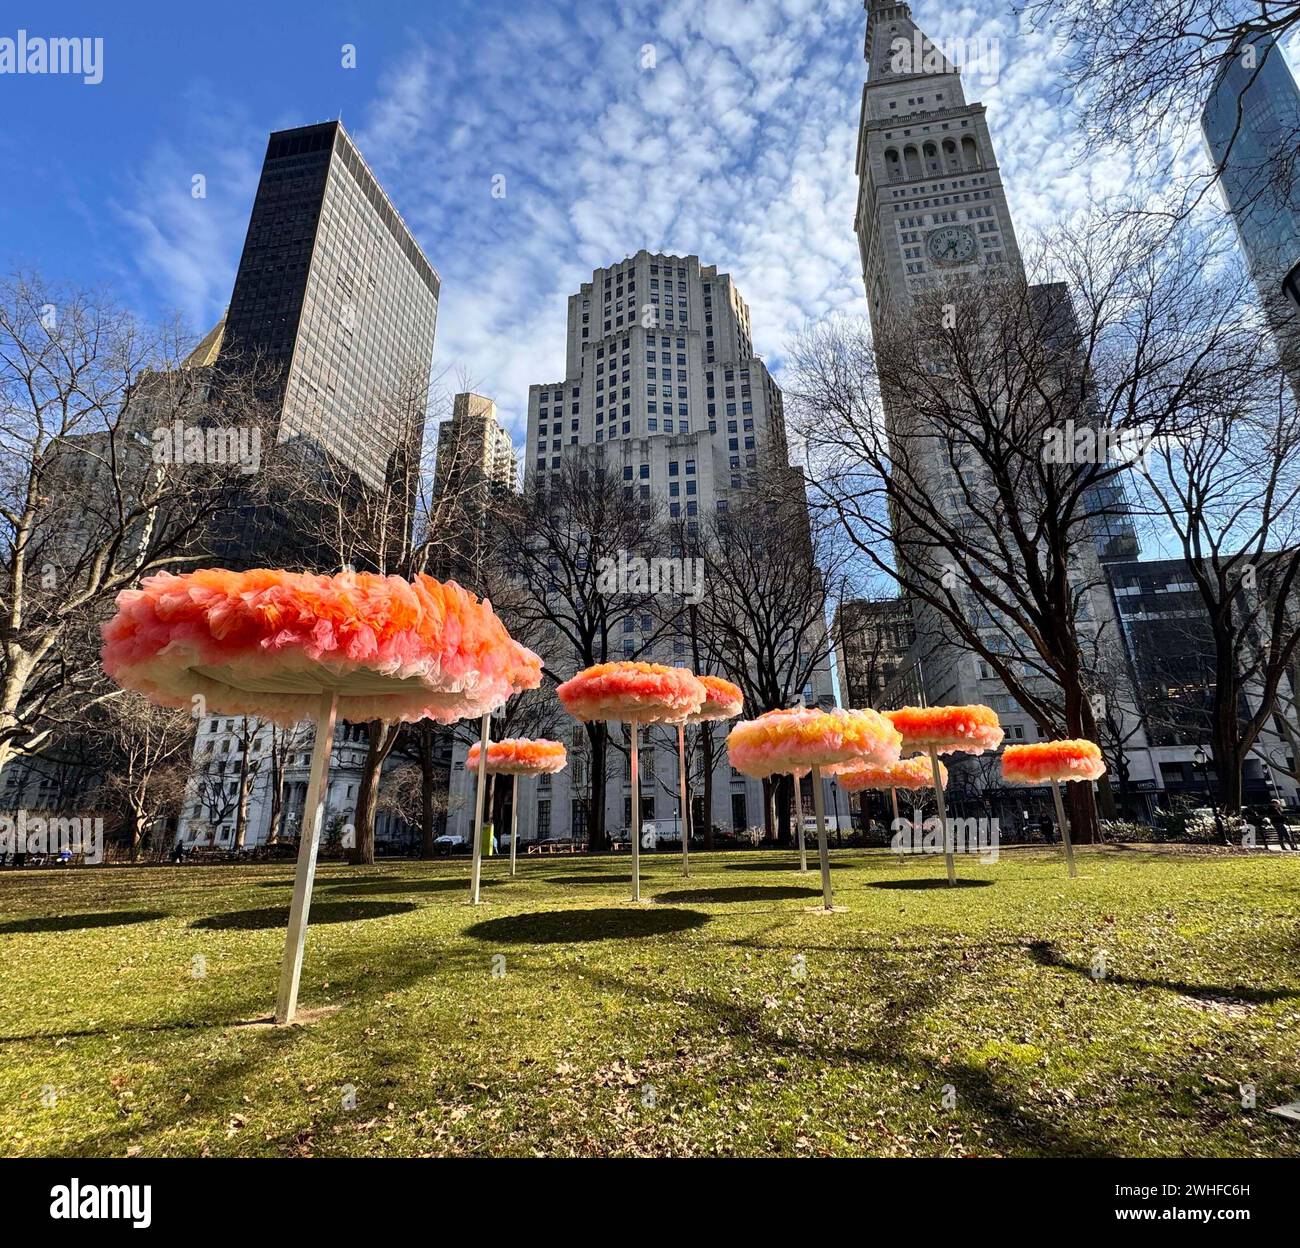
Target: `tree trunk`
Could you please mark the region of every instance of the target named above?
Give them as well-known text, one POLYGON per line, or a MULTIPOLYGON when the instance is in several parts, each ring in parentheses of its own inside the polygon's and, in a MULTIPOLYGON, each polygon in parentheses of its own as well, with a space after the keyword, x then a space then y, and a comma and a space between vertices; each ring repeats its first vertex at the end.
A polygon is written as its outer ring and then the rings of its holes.
POLYGON ((1214 772, 1218 783, 1218 796, 1210 795, 1211 804, 1217 805, 1224 816, 1239 815, 1242 806, 1244 752, 1241 747, 1240 729, 1233 704, 1226 701, 1215 708, 1215 717, 1211 734, 1211 746, 1214 772))
POLYGON ((1109 775, 1104 775, 1097 782, 1097 799, 1102 819, 1113 820, 1117 818, 1115 798, 1109 775))
POLYGON ((790 846, 795 827, 792 823, 793 784, 788 777, 780 776, 773 783, 776 811, 776 842, 782 846, 790 846))
POLYGON ((590 806, 587 831, 588 849, 592 852, 599 852, 606 847, 605 817, 607 774, 606 761, 607 729, 604 722, 592 721, 585 724, 590 749, 591 765, 590 806))
POLYGON ((369 736, 357 802, 354 827, 355 844, 347 859, 355 865, 372 865, 375 860, 375 823, 379 792, 379 783, 382 767, 396 740, 401 726, 396 724, 385 725, 381 720, 369 723, 369 736))
POLYGON ((709 723, 700 724, 700 744, 703 772, 702 787, 703 809, 703 825, 701 829, 704 850, 714 849, 714 838, 712 814, 714 753, 713 747, 712 728, 709 723))
POLYGON ((249 753, 253 741, 247 730, 247 718, 244 718, 244 731, 241 737, 242 746, 240 772, 238 784, 236 822, 234 845, 235 850, 242 849, 246 839, 249 802, 249 753))
MULTIPOLYGON (((1073 844, 1095 844, 1101 842, 1096 803, 1088 786, 1068 782, 1065 797, 1073 844)), ((1090 700, 1086 695, 1078 678, 1063 681, 1064 707, 1068 737, 1096 741, 1098 736, 1097 725, 1090 700)))
POLYGON ((433 789, 434 777, 433 754, 433 736, 431 724, 427 720, 421 722, 419 730, 419 763, 421 774, 421 856, 425 859, 432 859, 435 854, 434 842, 436 838, 433 789))

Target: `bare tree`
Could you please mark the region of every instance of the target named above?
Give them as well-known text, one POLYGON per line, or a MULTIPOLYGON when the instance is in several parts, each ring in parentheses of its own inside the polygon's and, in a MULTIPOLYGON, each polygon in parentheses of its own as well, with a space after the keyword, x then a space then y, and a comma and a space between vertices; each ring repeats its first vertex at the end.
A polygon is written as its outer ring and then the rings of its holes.
MULTIPOLYGON (((918 291, 908 313, 899 312, 872 343, 863 326, 836 321, 809 329, 794 347, 794 407, 812 459, 814 502, 877 571, 891 575, 912 602, 921 648, 953 643, 979 656, 1045 736, 1098 737, 1090 696, 1097 683, 1087 661, 1106 640, 1095 545, 1100 532, 1125 515, 1124 487, 1147 439, 1176 425, 1191 395, 1209 405, 1238 391, 1243 363, 1259 357, 1259 335, 1239 316, 1240 290, 1218 273, 1207 278, 1205 257, 1192 242, 1126 215, 1098 218, 1052 235, 1033 267, 1059 281, 1034 285, 1018 277, 938 284, 918 291)), ((1072 791, 1073 824, 1081 841, 1096 838, 1096 811, 1089 794, 1072 791)))
POLYGON ((98 628, 118 592, 150 574, 202 556, 210 518, 238 492, 250 490, 249 464, 224 453, 231 443, 221 435, 240 433, 249 448, 268 424, 256 367, 232 376, 185 365, 191 343, 175 326, 146 327, 108 299, 51 286, 35 275, 0 280, 0 768, 16 753, 33 754, 60 732, 78 728, 91 704, 115 693, 98 666, 98 628), (170 453, 197 430, 202 444, 222 454, 188 456, 170 453))
MULTIPOLYGON (((625 480, 607 465, 603 448, 593 448, 565 458, 562 468, 541 475, 537 483, 497 516, 498 562, 510 586, 495 598, 506 618, 540 643, 534 647, 544 656, 544 679, 555 685, 587 666, 643 653, 658 637, 658 628, 638 629, 641 615, 651 615, 655 595, 634 585, 626 592, 610 592, 601 575, 631 558, 656 554, 658 508, 639 481, 625 480)), ((608 734, 605 722, 585 723, 591 779, 587 834, 592 849, 604 848, 608 734)))
MULTIPOLYGON (((1121 0, 1098 5, 1094 0, 1021 0, 1013 6, 1034 27, 1051 31, 1066 51, 1064 90, 1077 106, 1089 152, 1119 146, 1139 162, 1168 170, 1183 136, 1194 125, 1227 56, 1241 55, 1251 83, 1263 59, 1262 40, 1284 41, 1300 22, 1300 4, 1293 0, 1121 0)), ((1280 172, 1294 185, 1296 141, 1278 143, 1273 156, 1280 172)))
MULTIPOLYGON (((431 387, 425 375, 415 369, 384 399, 384 426, 395 430, 383 480, 378 483, 360 481, 351 467, 325 454, 302 455, 297 464, 297 492, 301 505, 320 518, 321 540, 342 566, 394 575, 410 580, 452 564, 472 570, 463 560, 464 551, 478 544, 486 503, 482 480, 471 473, 439 471, 429 417, 430 411, 450 410, 451 396, 441 378, 431 387)), ((356 842, 348 857, 355 863, 373 863, 375 822, 383 766, 399 739, 403 725, 375 720, 369 724, 356 810, 356 842)), ((470 458, 468 448, 444 446, 443 454, 455 459, 470 458)), ((466 427, 457 436, 462 443, 474 436, 466 427)))
MULTIPOLYGON (((827 664, 835 643, 827 621, 828 601, 838 601, 844 594, 843 552, 832 548, 829 532, 811 529, 803 475, 783 466, 765 470, 753 497, 703 521, 696 535, 680 534, 674 538, 689 555, 703 560, 704 591, 699 605, 678 610, 667 623, 689 643, 697 669, 720 674, 742 688, 747 716, 787 706, 811 695, 815 672, 827 664)), ((765 820, 769 836, 784 842, 789 837, 787 779, 764 782, 765 820)), ((703 724, 698 732, 703 753, 706 822, 710 822, 715 729, 703 724)))
POLYGON ((103 747, 104 775, 99 794, 107 803, 122 810, 132 862, 138 858, 143 838, 167 816, 178 812, 186 793, 189 749, 193 740, 193 721, 182 712, 161 708, 136 693, 125 693, 101 705, 95 734, 103 747))
POLYGON ((1175 533, 1204 610, 1212 645, 1213 679, 1209 692, 1209 738, 1224 811, 1231 816, 1241 809, 1243 765, 1275 711, 1300 645, 1300 621, 1295 610, 1300 574, 1300 418, 1290 386, 1265 370, 1256 378, 1247 366, 1234 393, 1212 402, 1189 403, 1182 412, 1179 427, 1151 444, 1149 487, 1169 528, 1175 533))

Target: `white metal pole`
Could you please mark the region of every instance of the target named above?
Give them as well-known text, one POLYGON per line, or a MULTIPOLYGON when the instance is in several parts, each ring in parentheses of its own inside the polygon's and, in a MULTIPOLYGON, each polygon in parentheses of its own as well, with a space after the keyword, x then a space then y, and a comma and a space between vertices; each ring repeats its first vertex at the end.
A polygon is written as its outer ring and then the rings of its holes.
POLYGON ((516 872, 516 856, 518 813, 519 774, 513 775, 512 796, 512 803, 510 853, 510 875, 514 876, 516 872))
POLYGON ((793 790, 792 805, 797 825, 797 842, 800 861, 799 871, 802 875, 807 873, 807 858, 799 776, 795 773, 791 773, 793 790))
MULTIPOLYGON (((901 830, 897 826, 899 822, 899 813, 897 793, 897 788, 891 786, 890 791, 893 815, 893 823, 891 827, 891 833, 895 835, 899 834, 901 830)), ((902 865, 904 861, 904 856, 902 852, 902 842, 900 836, 900 843, 899 864, 902 865)))
POLYGON ((640 843, 640 823, 641 819, 638 760, 638 724, 633 719, 630 723, 631 735, 631 752, 630 756, 631 776, 632 838, 633 902, 641 901, 640 890, 639 863, 640 843))
POLYGON ((946 807, 938 757, 935 747, 931 745, 929 752, 932 768, 932 775, 936 798, 938 816, 940 821, 943 839, 945 862, 949 887, 956 886, 955 860, 946 813, 946 807))
POLYGON ((487 766, 490 738, 490 712, 482 716, 481 724, 480 751, 477 779, 476 807, 473 834, 471 891, 471 904, 480 905, 481 893, 482 839, 482 828, 484 816, 487 766))
POLYGON ((682 842, 682 869, 684 878, 690 876, 689 862, 688 795, 688 786, 684 745, 684 723, 679 723, 677 727, 678 733, 680 790, 680 819, 682 842))
POLYGON ((322 828, 337 707, 337 693, 332 691, 322 694, 317 720, 308 787, 300 827, 296 870, 278 992, 275 1019, 278 1024, 290 1024, 295 1017, 313 883, 322 828))
POLYGON ((1066 856, 1068 874, 1070 878, 1077 878, 1077 875, 1069 826, 1065 815, 1062 798, 1058 783, 1054 778, 1051 782, 1057 815, 1066 856))
POLYGON ((824 817, 824 805, 822 793, 820 766, 813 765, 812 773, 814 808, 817 822, 819 857, 825 910, 830 912, 833 908, 826 831, 824 817))

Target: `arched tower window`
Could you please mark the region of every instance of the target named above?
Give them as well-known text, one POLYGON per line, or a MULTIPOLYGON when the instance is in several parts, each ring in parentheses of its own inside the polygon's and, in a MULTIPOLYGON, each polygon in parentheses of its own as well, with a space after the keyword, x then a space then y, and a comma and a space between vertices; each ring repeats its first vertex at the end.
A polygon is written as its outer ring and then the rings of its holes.
POLYGON ((917 148, 909 143, 904 149, 904 160, 907 177, 911 179, 920 179, 923 175, 920 154, 917 148))
POLYGON ((897 149, 891 147, 886 149, 884 154, 886 174, 889 179, 896 181, 903 179, 903 169, 897 149))
POLYGON ((935 144, 931 141, 926 141, 923 146, 926 173, 929 174, 941 172, 938 150, 935 144))
POLYGON ((962 151, 963 165, 965 169, 977 169, 981 167, 982 163, 980 159, 978 146, 972 136, 964 136, 962 140, 962 151))
POLYGON ((961 172, 962 167, 962 161, 956 145, 953 139, 949 138, 943 141, 943 151, 945 171, 951 173, 961 172))

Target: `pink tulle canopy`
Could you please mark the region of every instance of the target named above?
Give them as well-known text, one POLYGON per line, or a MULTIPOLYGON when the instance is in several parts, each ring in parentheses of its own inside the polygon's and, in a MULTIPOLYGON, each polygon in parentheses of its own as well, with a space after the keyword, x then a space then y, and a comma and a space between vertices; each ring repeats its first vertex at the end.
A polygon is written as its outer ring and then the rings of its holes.
MULTIPOLYGON (((835 769, 835 777, 838 784, 848 792, 857 792, 866 789, 883 789, 892 788, 910 790, 928 789, 933 787, 933 775, 930 759, 925 756, 916 756, 883 767, 853 763, 845 764, 835 769)), ((947 768, 940 762, 939 767, 941 785, 947 786, 947 768)))
POLYGON ((422 574, 413 583, 395 576, 348 572, 330 576, 265 569, 242 572, 208 569, 182 575, 160 574, 117 596, 117 614, 103 626, 105 671, 122 687, 138 691, 160 705, 189 708, 201 696, 205 713, 250 715, 291 723, 317 714, 322 692, 337 692, 339 718, 356 722, 372 719, 449 722, 497 709, 515 692, 539 686, 542 666, 537 655, 513 640, 487 601, 480 601, 454 582, 442 583, 422 574))
MULTIPOLYGON (((562 743, 545 739, 507 738, 489 743, 487 763, 487 771, 495 774, 528 775, 556 774, 563 770, 567 762, 567 751, 562 743)), ((481 753, 479 742, 475 742, 469 749, 466 762, 466 771, 473 772, 477 770, 481 753)))
POLYGON ((705 685, 687 669, 643 662, 622 661, 595 665, 584 670, 558 687, 557 696, 570 714, 583 721, 602 720, 635 721, 640 723, 681 722, 699 711, 708 696, 705 685))
POLYGON ((710 675, 703 675, 698 678, 706 689, 706 698, 700 709, 689 717, 689 722, 696 723, 733 718, 743 711, 743 692, 737 685, 722 678, 710 675))
POLYGON ((770 711, 753 720, 743 721, 732 729, 726 742, 731 765, 738 771, 756 778, 801 772, 814 766, 827 767, 856 760, 883 766, 898 760, 902 737, 878 712, 867 710, 796 708, 770 711))

